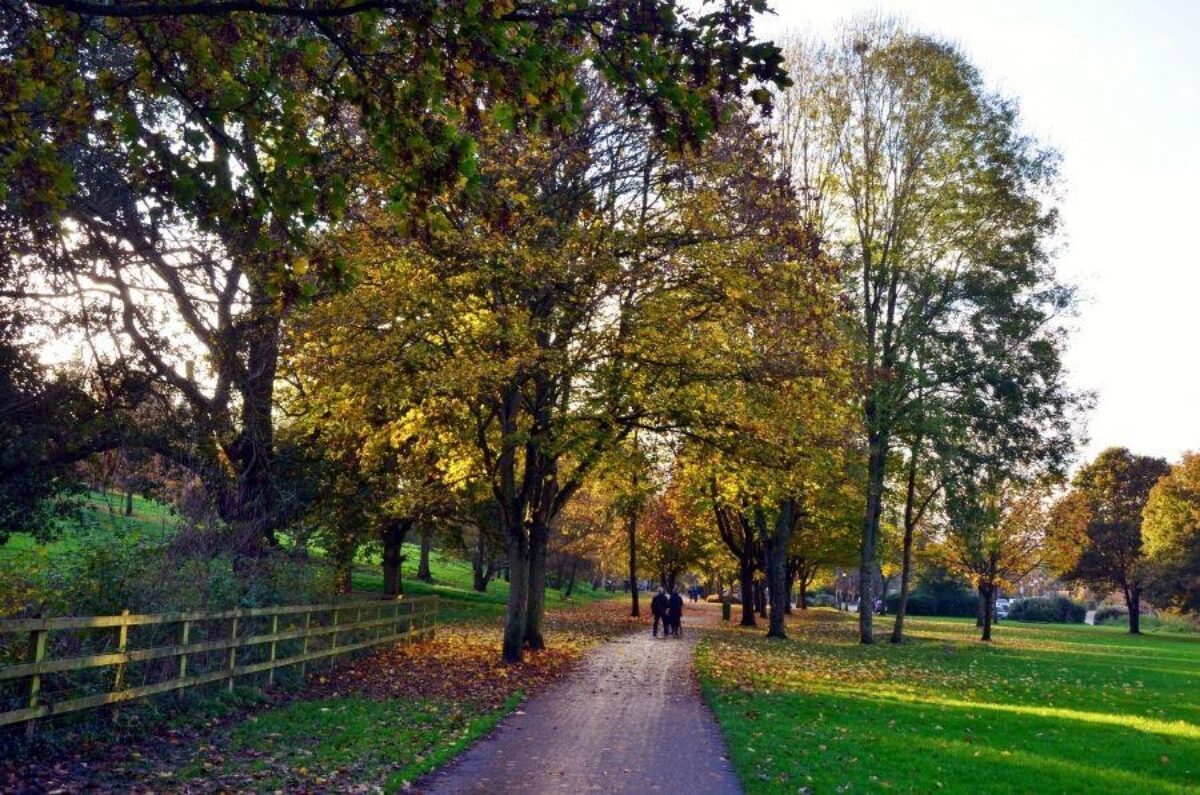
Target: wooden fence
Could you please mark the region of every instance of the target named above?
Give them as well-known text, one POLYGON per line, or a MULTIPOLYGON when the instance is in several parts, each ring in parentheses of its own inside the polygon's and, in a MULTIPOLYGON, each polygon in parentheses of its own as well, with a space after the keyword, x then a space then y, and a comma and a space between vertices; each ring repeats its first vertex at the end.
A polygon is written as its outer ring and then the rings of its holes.
POLYGON ((309 663, 380 644, 432 634, 436 625, 437 597, 425 597, 201 612, 85 617, 38 618, 0 621, 0 636, 27 635, 26 662, 0 666, 0 685, 9 689, 9 705, 16 697, 16 707, 0 712, 0 727, 24 723, 27 736, 32 736, 38 720, 221 681, 232 691, 236 677, 265 673, 268 683, 274 681, 276 669, 296 665, 302 677, 309 663), (80 682, 69 680, 70 675, 89 671, 92 694, 79 696, 80 682), (57 646, 62 650, 99 649, 99 653, 59 657, 50 652, 57 646), (56 698, 49 698, 45 685, 47 677, 63 677, 56 698), (153 670, 143 664, 138 684, 130 676, 131 666, 158 661, 153 670), (138 634, 153 645, 137 644, 138 634), (78 636, 90 633, 91 637, 81 641, 78 636))

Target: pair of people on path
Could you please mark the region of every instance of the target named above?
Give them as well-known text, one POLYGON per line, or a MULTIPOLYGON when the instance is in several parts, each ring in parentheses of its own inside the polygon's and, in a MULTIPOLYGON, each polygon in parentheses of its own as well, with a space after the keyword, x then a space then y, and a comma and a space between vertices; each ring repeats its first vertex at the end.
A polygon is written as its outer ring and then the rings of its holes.
POLYGON ((683 600, 674 587, 672 587, 669 595, 660 587, 651 602, 651 609, 653 616, 653 636, 658 637, 659 624, 661 620, 663 627, 663 636, 679 636, 683 605, 683 600))

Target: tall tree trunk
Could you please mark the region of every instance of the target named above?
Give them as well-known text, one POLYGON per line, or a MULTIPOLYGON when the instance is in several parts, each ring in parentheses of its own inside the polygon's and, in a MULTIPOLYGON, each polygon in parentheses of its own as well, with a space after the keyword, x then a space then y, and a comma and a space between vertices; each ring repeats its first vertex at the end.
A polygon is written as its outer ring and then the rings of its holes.
POLYGON ((275 300, 264 288, 252 286, 252 301, 257 304, 262 303, 263 318, 247 332, 246 374, 239 391, 242 397, 240 434, 226 451, 236 470, 236 483, 224 492, 232 497, 233 504, 223 511, 223 516, 234 528, 243 554, 257 555, 267 546, 276 546, 274 490, 272 480, 274 456, 273 392, 278 363, 281 318, 272 307, 275 300))
POLYGON ((384 528, 382 535, 382 556, 383 586, 384 594, 390 596, 397 596, 402 594, 402 546, 406 536, 413 523, 411 519, 401 519, 389 522, 384 528))
POLYGON ((911 448, 907 478, 904 517, 904 532, 902 548, 902 562, 900 582, 900 589, 895 620, 890 640, 893 643, 901 643, 903 639, 903 631, 910 585, 912 550, 915 522, 916 483, 918 442, 911 448))
MULTIPOLYGON (((888 445, 885 435, 873 431, 869 435, 867 498, 860 549, 859 582, 859 626, 860 644, 870 644, 874 642, 873 627, 873 579, 877 567, 876 550, 882 507, 888 445)), ((875 406, 868 408, 869 416, 874 414, 875 406)))
POLYGON ((1132 586, 1124 589, 1125 593, 1127 608, 1129 615, 1129 634, 1140 634, 1140 586, 1132 586))
POLYGON ((755 591, 754 566, 750 562, 743 560, 740 564, 740 581, 742 601, 742 616, 740 626, 756 627, 754 604, 756 596, 755 591))
POLYGON ((798 605, 801 610, 808 610, 808 605, 807 589, 809 584, 807 577, 801 576, 798 581, 798 605))
POLYGON ((125 493, 125 498, 124 515, 129 518, 133 513, 134 498, 134 494, 132 490, 127 490, 125 493))
POLYGON ((770 603, 769 621, 767 637, 772 638, 786 639, 786 614, 790 606, 790 586, 787 576, 787 554, 796 521, 797 504, 793 498, 780 501, 774 527, 768 533, 765 519, 760 511, 756 511, 756 522, 762 535, 765 558, 765 585, 770 603))
POLYGON ((792 603, 791 596, 794 591, 796 583, 797 575, 796 570, 798 565, 789 557, 786 569, 786 581, 787 595, 785 613, 789 615, 792 614, 792 603))
POLYGON ((545 648, 543 629, 547 549, 549 528, 542 522, 535 520, 530 524, 529 545, 527 615, 525 625, 525 637, 527 646, 531 649, 540 650, 545 648))
POLYGON ((637 557, 636 536, 638 515, 636 509, 631 511, 626 521, 629 552, 629 579, 633 586, 631 590, 631 617, 640 617, 639 594, 637 586, 637 557))
POLYGON ((517 517, 515 521, 516 526, 507 528, 506 534, 509 580, 509 591, 506 608, 506 616, 502 650, 502 660, 507 663, 518 663, 522 661, 525 635, 528 599, 529 547, 521 517, 517 517))
POLYGON ((432 583, 433 579, 430 566, 430 555, 432 547, 433 537, 433 527, 427 524, 422 527, 420 534, 420 552, 418 568, 416 578, 424 582, 432 583))
POLYGON ((979 594, 982 607, 982 630, 981 641, 990 641, 992 638, 992 608, 995 586, 991 583, 979 586, 979 594))

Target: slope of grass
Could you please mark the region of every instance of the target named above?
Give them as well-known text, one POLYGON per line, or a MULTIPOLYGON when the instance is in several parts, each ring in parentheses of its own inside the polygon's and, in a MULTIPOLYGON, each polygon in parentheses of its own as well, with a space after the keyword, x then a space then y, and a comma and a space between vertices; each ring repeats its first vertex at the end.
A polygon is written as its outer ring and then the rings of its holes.
MULTIPOLYGON (((416 579, 419 560, 419 545, 405 544, 402 568, 402 582, 404 594, 411 596, 435 595, 443 599, 441 620, 451 621, 472 616, 485 617, 497 617, 502 614, 508 597, 509 584, 498 578, 493 579, 483 594, 473 589, 473 574, 470 562, 436 551, 431 552, 430 565, 433 582, 427 583, 416 579)), ((614 596, 602 590, 593 590, 590 582, 578 579, 570 599, 565 598, 562 590, 548 589, 546 593, 546 604, 548 608, 573 604, 583 604, 614 596)), ((366 557, 374 565, 360 564, 353 573, 353 586, 356 591, 382 592, 382 573, 376 560, 366 557)))
POLYGON ((119 539, 131 541, 147 540, 154 541, 165 540, 174 532, 178 519, 167 505, 135 495, 133 502, 133 514, 124 516, 124 495, 113 492, 90 491, 81 496, 78 509, 57 520, 44 541, 24 532, 10 534, 6 543, 0 546, 0 556, 15 558, 35 554, 52 557, 73 552, 87 535, 102 532, 119 539))
POLYGON ((1112 628, 1002 624, 992 645, 980 644, 971 620, 912 619, 910 643, 859 646, 852 617, 829 610, 814 610, 793 620, 788 641, 768 641, 761 633, 727 627, 702 640, 697 657, 704 692, 726 737, 735 766, 749 793, 844 792, 1072 792, 1179 793, 1200 791, 1200 637, 1173 635, 1130 636, 1112 628))

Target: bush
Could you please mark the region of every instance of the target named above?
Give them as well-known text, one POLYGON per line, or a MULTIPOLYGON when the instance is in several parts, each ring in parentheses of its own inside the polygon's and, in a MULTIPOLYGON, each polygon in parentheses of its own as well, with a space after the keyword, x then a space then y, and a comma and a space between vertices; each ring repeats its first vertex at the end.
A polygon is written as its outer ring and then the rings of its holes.
MULTIPOLYGON (((939 596, 923 590, 917 590, 909 594, 905 614, 916 616, 942 616, 973 617, 978 613, 978 598, 975 594, 948 592, 939 596)), ((894 614, 898 610, 899 594, 892 594, 887 597, 887 607, 889 612, 894 614)))
POLYGON ((807 605, 810 607, 836 607, 836 600, 834 596, 830 594, 818 592, 807 597, 807 605))
POLYGON ((1114 606, 1110 606, 1098 609, 1094 617, 1094 623, 1098 625, 1109 623, 1127 623, 1128 619, 1128 613, 1125 609, 1114 606))
POLYGON ((1008 619, 1017 621, 1051 623, 1083 623, 1087 610, 1083 603, 1059 596, 1050 598, 1027 598, 1014 602, 1010 608, 1008 619))

